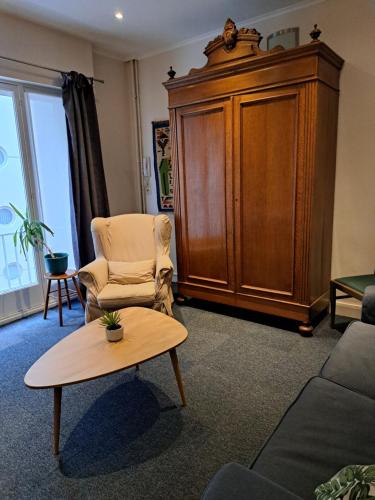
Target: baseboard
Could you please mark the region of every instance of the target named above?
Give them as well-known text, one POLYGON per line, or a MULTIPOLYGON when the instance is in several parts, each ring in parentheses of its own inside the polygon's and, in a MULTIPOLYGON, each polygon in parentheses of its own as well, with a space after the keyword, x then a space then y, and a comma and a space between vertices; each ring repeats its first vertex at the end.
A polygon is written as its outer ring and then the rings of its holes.
MULTIPOLYGON (((353 299, 348 300, 340 300, 336 302, 336 314, 339 315, 353 318, 360 319, 361 315, 361 303, 353 299)), ((26 311, 21 311, 0 319, 0 325, 4 325, 25 317, 35 314, 39 312, 43 311, 44 304, 42 303, 26 311)), ((57 301, 50 299, 50 303, 49 307, 52 308, 57 306, 57 301)), ((177 283, 177 273, 174 273, 172 282, 177 283)))
POLYGON ((359 319, 361 318, 361 302, 354 299, 347 300, 345 299, 336 301, 336 315, 339 315, 359 319))
MULTIPOLYGON (((31 308, 24 311, 18 311, 12 314, 7 316, 0 319, 0 326, 7 324, 32 315, 44 311, 44 303, 35 306, 31 308)), ((49 309, 57 307, 57 300, 50 298, 49 309)), ((66 299, 63 299, 63 304, 67 303, 66 299)), ((71 299, 75 301, 75 297, 71 299)))

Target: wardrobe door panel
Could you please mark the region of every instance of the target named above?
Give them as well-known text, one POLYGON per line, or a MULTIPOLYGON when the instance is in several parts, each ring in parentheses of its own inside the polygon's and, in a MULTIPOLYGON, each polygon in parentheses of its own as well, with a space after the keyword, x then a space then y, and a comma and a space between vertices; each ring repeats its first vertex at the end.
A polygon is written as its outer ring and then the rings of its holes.
POLYGON ((211 287, 227 289, 233 288, 233 233, 231 225, 232 214, 231 135, 231 104, 229 100, 184 108, 177 110, 178 155, 180 168, 179 187, 181 200, 180 215, 180 225, 182 248, 182 267, 179 271, 179 280, 211 287))
POLYGON ((290 299, 295 295, 294 279, 296 264, 295 244, 296 240, 296 193, 298 152, 298 107, 299 95, 298 91, 273 90, 272 92, 239 97, 235 101, 236 180, 236 213, 237 215, 236 231, 237 290, 241 293, 256 295, 280 295, 290 299))

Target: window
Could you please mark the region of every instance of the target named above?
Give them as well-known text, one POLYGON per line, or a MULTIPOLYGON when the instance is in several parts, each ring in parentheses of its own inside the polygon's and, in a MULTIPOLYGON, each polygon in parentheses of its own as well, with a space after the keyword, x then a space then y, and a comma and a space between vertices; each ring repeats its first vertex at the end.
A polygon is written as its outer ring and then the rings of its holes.
POLYGON ((14 223, 15 215, 15 214, 11 207, 6 206, 2 206, 1 208, 0 206, 0 225, 7 225, 12 224, 13 221, 14 223))
POLYGON ((69 253, 69 267, 74 268, 73 246, 71 232, 70 186, 68 148, 66 136, 66 128, 65 113, 63 108, 61 96, 57 95, 49 95, 32 92, 26 92, 30 119, 34 158, 39 195, 40 213, 42 220, 55 232, 53 237, 47 232, 47 242, 54 251, 69 253))
POLYGON ((54 237, 47 234, 47 241, 52 250, 69 253, 69 266, 74 267, 71 225, 69 166, 65 115, 59 91, 16 84, 4 84, 0 83, 0 294, 9 294, 18 290, 37 286, 41 287, 44 267, 42 256, 30 249, 26 258, 14 247, 13 235, 21 222, 12 209, 10 203, 14 204, 23 214, 27 210, 35 217, 45 222, 54 232, 54 237))
POLYGON ((0 167, 5 167, 6 163, 7 163, 7 154, 4 148, 2 147, 0 147, 0 167))
POLYGON ((25 180, 21 138, 20 134, 18 110, 16 104, 16 92, 0 88, 0 212, 0 293, 5 293, 15 289, 34 285, 38 283, 36 264, 33 252, 30 250, 26 259, 13 245, 13 235, 19 225, 8 202, 11 202, 24 213, 28 205, 28 199, 25 180))

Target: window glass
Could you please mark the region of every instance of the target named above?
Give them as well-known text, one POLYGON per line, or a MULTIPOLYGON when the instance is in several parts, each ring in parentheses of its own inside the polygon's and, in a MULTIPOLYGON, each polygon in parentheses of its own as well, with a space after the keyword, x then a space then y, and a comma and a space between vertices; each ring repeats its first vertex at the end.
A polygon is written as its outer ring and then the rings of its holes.
POLYGON ((0 88, 0 294, 7 293, 17 289, 34 285, 38 283, 34 253, 30 248, 26 259, 19 249, 14 247, 13 234, 21 224, 21 220, 14 212, 9 203, 14 205, 24 214, 28 206, 25 185, 24 168, 19 139, 14 93, 0 88))
POLYGON ((37 176, 43 221, 55 232, 53 237, 47 233, 47 242, 54 252, 69 252, 69 268, 75 268, 73 251, 71 223, 69 167, 68 150, 65 115, 61 96, 27 92, 31 121, 32 135, 37 171, 37 176))

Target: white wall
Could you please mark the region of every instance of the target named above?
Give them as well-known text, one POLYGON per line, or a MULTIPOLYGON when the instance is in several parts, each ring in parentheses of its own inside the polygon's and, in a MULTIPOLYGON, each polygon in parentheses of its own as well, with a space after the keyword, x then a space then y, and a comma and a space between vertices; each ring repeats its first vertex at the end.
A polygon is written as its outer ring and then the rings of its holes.
POLYGON ((134 110, 132 105, 131 78, 130 63, 126 63, 94 52, 94 77, 105 80, 105 84, 95 83, 95 92, 101 140, 103 159, 105 167, 106 179, 111 215, 115 215, 125 213, 136 212, 140 210, 140 195, 139 191, 134 143, 134 110))
MULTIPOLYGON (((374 34, 375 18, 374 0, 326 0, 252 23, 251 27, 255 27, 265 37, 261 47, 265 48, 265 40, 269 34, 280 29, 296 26, 300 27, 300 44, 306 43, 310 40, 308 35, 314 23, 318 23, 323 32, 320 38, 346 60, 342 73, 339 118, 332 264, 332 276, 370 273, 374 270, 375 246, 374 216, 375 212, 375 69, 375 38, 374 34)), ((178 76, 186 74, 192 67, 199 67, 205 64, 204 48, 211 37, 140 61, 140 86, 144 156, 152 156, 152 140, 151 121, 168 118, 167 93, 161 83, 167 79, 166 73, 172 64, 178 76)), ((157 212, 155 182, 152 178, 152 191, 147 195, 148 211, 157 212)), ((358 315, 358 303, 352 302, 354 309, 348 309, 338 306, 338 312, 358 315)))
MULTIPOLYGON (((193 66, 198 67, 203 65, 206 59, 202 52, 205 43, 194 43, 172 51, 148 58, 139 61, 139 78, 141 109, 143 150, 144 157, 151 157, 151 164, 152 178, 150 184, 150 191, 146 192, 146 208, 148 213, 158 213, 156 186, 153 161, 152 130, 152 121, 157 121, 169 119, 168 110, 168 98, 167 93, 161 83, 169 79, 167 72, 171 64, 179 76, 186 74, 193 66)), ((175 269, 175 279, 176 277, 176 255, 175 236, 173 231, 171 250, 171 254, 175 269)), ((174 215, 170 212, 166 212, 171 221, 174 227, 174 215)))
MULTIPOLYGON (((0 18, 0 55, 14 58, 41 65, 68 71, 72 69, 91 76, 93 72, 92 47, 90 42, 32 22, 1 13, 0 18)), ((58 82, 59 75, 57 74, 0 59, 0 76, 7 76, 38 83, 54 84, 58 82)))
MULTIPOLYGON (((0 18, 0 55, 66 71, 73 70, 105 80, 105 84, 95 83, 95 90, 105 172, 111 215, 139 211, 139 194, 134 183, 135 160, 132 145, 132 132, 129 125, 132 121, 129 72, 126 63, 112 58, 93 53, 92 44, 85 40, 26 20, 1 13, 0 18)), ((10 77, 30 82, 51 85, 60 87, 60 74, 0 59, 0 77, 10 77)))

